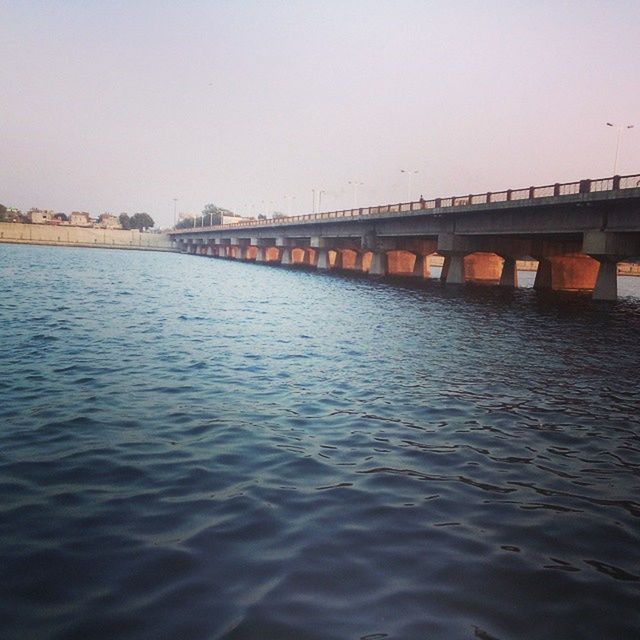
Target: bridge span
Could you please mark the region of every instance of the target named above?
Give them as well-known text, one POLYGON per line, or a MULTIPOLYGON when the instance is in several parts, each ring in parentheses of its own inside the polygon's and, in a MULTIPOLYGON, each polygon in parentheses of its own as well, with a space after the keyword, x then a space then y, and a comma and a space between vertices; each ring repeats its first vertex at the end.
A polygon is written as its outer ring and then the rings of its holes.
POLYGON ((561 291, 592 291, 595 299, 614 300, 617 296, 617 263, 640 257, 640 178, 639 174, 510 190, 286 217, 274 220, 249 220, 235 224, 175 230, 168 233, 177 250, 205 256, 284 265, 301 264, 321 270, 340 269, 364 272, 374 276, 394 274, 426 278, 429 274, 429 255, 445 256, 441 279, 446 285, 470 282, 490 282, 509 287, 517 286, 516 260, 531 259, 539 261, 534 288, 561 291))

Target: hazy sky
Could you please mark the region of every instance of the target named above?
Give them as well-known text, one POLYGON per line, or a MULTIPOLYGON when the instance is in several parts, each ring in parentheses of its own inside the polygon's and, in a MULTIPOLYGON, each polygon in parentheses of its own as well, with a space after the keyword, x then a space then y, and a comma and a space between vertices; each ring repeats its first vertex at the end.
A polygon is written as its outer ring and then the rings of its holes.
POLYGON ((624 133, 617 172, 640 173, 640 2, 477 1, 216 1, 54 1, 0 0, 0 203, 27 209, 32 206, 63 211, 147 211, 164 226, 173 220, 173 197, 179 198, 178 211, 199 212, 209 201, 245 214, 265 210, 310 212, 313 188, 326 190, 322 209, 350 207, 354 196, 348 181, 360 181, 359 205, 406 200, 409 183, 399 169, 417 170, 412 196, 432 197, 611 175, 617 134, 605 121, 638 126, 624 133))

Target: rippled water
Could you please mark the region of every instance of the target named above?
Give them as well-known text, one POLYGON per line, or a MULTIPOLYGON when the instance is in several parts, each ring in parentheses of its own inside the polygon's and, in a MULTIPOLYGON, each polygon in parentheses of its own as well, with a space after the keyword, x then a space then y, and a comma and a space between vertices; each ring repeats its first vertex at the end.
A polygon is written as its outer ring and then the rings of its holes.
POLYGON ((530 290, 510 292, 488 287, 444 288, 433 282, 423 288, 171 254, 0 245, 0 614, 3 638, 172 638, 287 639, 398 638, 565 639, 638 638, 640 631, 640 446, 639 389, 640 282, 623 284, 632 295, 612 305, 576 296, 541 296, 530 290))

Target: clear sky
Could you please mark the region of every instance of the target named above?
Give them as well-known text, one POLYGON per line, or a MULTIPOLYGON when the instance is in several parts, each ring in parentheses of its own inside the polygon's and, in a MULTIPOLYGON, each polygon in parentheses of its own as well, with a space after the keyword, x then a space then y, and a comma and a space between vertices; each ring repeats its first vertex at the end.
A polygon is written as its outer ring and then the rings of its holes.
POLYGON ((640 3, 636 1, 413 1, 409 0, 229 1, 0 0, 0 203, 12 206, 100 212, 146 211, 164 226, 172 222, 175 196, 179 211, 199 212, 209 201, 244 214, 266 210, 311 212, 313 189, 324 190, 322 209, 351 207, 354 195, 349 181, 360 182, 358 205, 406 201, 410 184, 402 169, 415 171, 411 199, 495 190, 612 174, 617 133, 604 122, 637 125, 623 134, 617 173, 640 173, 640 3))

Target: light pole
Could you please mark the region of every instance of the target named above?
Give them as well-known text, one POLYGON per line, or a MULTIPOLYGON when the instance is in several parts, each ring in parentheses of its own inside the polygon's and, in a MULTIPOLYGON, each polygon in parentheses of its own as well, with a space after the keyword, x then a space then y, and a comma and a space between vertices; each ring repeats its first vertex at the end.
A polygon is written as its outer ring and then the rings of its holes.
POLYGON ((177 204, 178 198, 173 197, 174 207, 173 215, 174 219, 174 228, 176 227, 177 221, 177 204))
POLYGON ((324 190, 319 190, 318 195, 318 211, 321 211, 321 206, 322 198, 323 194, 326 195, 326 191, 324 190))
POLYGON ((358 200, 357 195, 358 187, 364 185, 364 183, 359 181, 348 181, 348 185, 352 185, 353 189, 353 209, 357 208, 358 200))
POLYGON ((613 123, 607 122, 606 125, 617 129, 616 146, 614 159, 613 170, 613 175, 616 175, 617 167, 618 156, 622 132, 626 129, 626 130, 634 128, 634 124, 626 125, 617 125, 613 123))
POLYGON ((411 194, 413 190, 413 180, 414 176, 418 174, 418 170, 410 170, 400 169, 401 173, 408 175, 408 182, 407 201, 411 201, 411 194))

